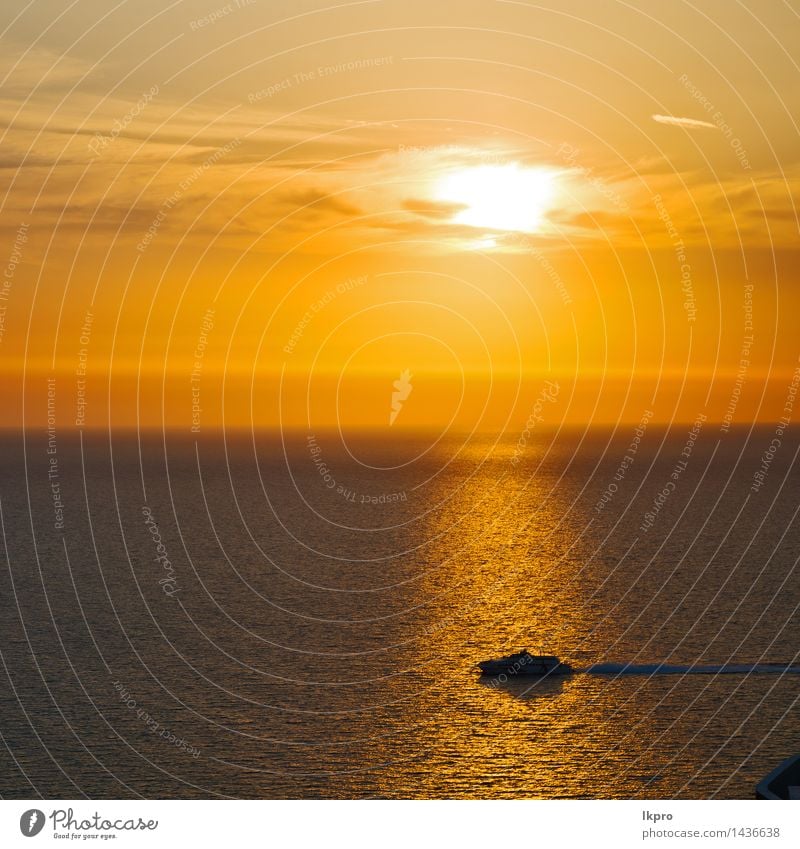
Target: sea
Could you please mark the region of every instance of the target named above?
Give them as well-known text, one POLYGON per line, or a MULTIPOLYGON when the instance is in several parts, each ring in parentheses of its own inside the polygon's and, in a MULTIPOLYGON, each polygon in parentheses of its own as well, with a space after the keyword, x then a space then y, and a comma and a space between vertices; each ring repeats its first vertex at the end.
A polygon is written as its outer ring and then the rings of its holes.
POLYGON ((339 431, 5 431, 0 438, 0 598, 0 795, 5 798, 752 798, 760 778, 800 748, 800 612, 797 432, 768 426, 722 428, 708 421, 661 425, 645 420, 606 428, 541 430, 518 434, 339 431), (559 656, 574 672, 542 679, 478 676, 476 662, 522 649, 559 656))

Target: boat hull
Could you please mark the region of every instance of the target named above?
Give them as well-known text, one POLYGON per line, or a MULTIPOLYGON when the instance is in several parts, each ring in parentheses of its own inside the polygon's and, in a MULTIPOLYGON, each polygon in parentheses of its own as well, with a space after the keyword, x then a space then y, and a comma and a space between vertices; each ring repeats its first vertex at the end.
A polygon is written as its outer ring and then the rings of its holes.
POLYGON ((795 800, 800 799, 800 755, 795 755, 782 763, 759 783, 756 788, 756 798, 771 800, 795 800))
POLYGON ((532 660, 528 662, 510 662, 499 660, 491 660, 479 663, 478 667, 481 673, 485 675, 530 676, 542 677, 548 675, 569 675, 573 670, 568 664, 558 661, 553 662, 532 660))

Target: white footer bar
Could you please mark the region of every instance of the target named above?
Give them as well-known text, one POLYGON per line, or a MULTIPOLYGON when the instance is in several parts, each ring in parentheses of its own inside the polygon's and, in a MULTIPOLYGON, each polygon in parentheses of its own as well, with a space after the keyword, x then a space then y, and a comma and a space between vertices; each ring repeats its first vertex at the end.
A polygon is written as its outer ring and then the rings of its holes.
POLYGON ((800 847, 800 807, 791 802, 741 801, 535 801, 147 801, 24 800, 0 802, 0 846, 11 847, 76 843, 122 847, 212 847, 346 847, 350 849, 425 849, 432 846, 485 849, 496 846, 598 849, 643 846, 721 847, 727 846, 800 847))

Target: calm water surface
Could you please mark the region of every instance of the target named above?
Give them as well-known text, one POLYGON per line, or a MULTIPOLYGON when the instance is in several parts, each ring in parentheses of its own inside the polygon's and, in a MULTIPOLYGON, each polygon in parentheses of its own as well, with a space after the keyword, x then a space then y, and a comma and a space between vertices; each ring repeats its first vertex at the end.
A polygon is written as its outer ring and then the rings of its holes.
POLYGON ((750 488, 773 435, 769 428, 723 434, 708 424, 676 479, 671 478, 687 441, 687 427, 648 428, 632 462, 619 471, 634 430, 541 433, 520 449, 513 439, 357 436, 341 447, 338 434, 242 435, 58 435, 54 480, 45 433, 5 433, 0 450, 3 531, 0 702, 0 793, 6 797, 642 797, 752 797, 756 780, 799 747, 800 674, 579 674, 538 683, 483 681, 470 672, 474 661, 513 649, 542 647, 582 670, 595 663, 800 664, 796 436, 787 433, 759 491, 750 488), (647 525, 645 515, 671 479, 675 483, 647 525))

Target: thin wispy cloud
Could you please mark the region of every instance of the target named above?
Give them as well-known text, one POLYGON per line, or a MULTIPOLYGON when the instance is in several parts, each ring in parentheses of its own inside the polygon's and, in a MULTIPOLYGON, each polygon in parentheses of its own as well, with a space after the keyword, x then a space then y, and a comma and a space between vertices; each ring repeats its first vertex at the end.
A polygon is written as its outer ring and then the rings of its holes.
POLYGON ((707 128, 714 129, 717 127, 712 123, 698 119, 668 115, 652 114, 652 119, 658 123, 689 128, 707 128))

